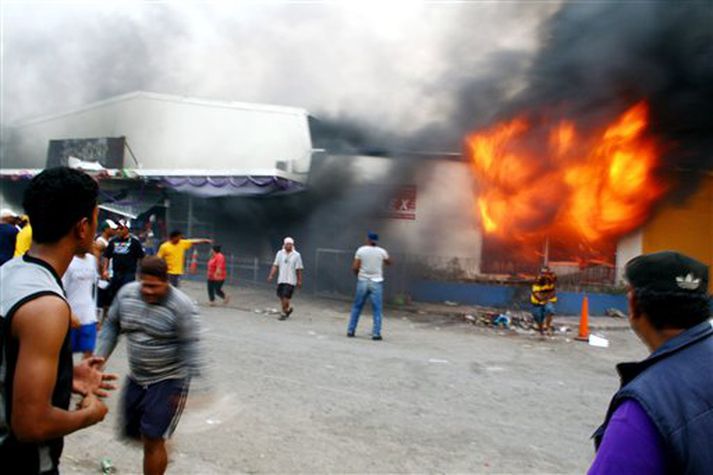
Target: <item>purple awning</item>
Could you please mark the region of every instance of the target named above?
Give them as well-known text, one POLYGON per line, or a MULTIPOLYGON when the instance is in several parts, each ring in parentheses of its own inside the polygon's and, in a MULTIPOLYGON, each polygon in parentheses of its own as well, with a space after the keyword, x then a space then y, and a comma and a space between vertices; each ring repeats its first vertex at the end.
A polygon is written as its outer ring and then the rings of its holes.
POLYGON ((229 196, 243 196, 291 193, 305 189, 303 184, 280 177, 253 177, 249 176, 241 177, 211 176, 175 177, 164 176, 155 178, 162 184, 171 188, 178 192, 182 192, 205 198, 229 196))

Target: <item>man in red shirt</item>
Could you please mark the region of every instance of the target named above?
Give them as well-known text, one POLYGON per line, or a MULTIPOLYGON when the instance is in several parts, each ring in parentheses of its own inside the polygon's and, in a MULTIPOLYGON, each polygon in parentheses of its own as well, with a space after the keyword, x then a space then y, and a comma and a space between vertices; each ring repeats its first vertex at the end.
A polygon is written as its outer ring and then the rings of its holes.
POLYGON ((208 263, 208 280, 207 284, 210 306, 215 306, 215 297, 216 295, 223 299, 223 303, 226 304, 229 302, 229 296, 224 293, 222 289, 227 275, 226 268, 226 260, 224 255, 221 251, 221 245, 214 245, 212 249, 211 257, 208 263))

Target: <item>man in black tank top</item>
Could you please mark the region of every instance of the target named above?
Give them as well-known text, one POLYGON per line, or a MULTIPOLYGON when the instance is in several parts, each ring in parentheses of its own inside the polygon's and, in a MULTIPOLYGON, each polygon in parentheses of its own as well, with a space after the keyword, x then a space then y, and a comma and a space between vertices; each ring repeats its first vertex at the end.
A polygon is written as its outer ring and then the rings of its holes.
POLYGON ((105 394, 102 390, 114 388, 107 380, 112 378, 98 371, 102 359, 90 358, 73 368, 69 334, 71 311, 64 295, 61 279, 74 255, 91 251, 97 220, 97 202, 98 186, 92 178, 82 172, 65 168, 45 170, 34 178, 25 192, 23 205, 33 224, 33 241, 31 249, 25 256, 11 260, 0 268, 0 472, 11 474, 57 473, 63 445, 63 436, 101 421, 107 413, 107 408, 98 396, 105 394), (77 410, 68 410, 72 391, 84 396, 77 410))

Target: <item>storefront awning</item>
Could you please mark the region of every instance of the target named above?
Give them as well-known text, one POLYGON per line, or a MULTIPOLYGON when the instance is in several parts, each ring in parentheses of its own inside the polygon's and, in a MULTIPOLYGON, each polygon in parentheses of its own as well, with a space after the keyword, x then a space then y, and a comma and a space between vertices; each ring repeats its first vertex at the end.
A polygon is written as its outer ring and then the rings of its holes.
MULTIPOLYGON (((304 177, 284 172, 280 170, 255 170, 247 174, 241 174, 236 170, 152 170, 130 169, 88 169, 84 171, 102 181, 106 180, 112 182, 137 181, 145 183, 152 183, 162 187, 204 198, 235 196, 259 196, 294 193, 305 190, 304 177)), ((10 170, 0 170, 0 177, 16 180, 30 179, 43 170, 39 169, 24 170, 16 169, 10 170)))
POLYGON ((304 190, 303 184, 284 178, 273 176, 261 177, 245 176, 241 177, 231 176, 175 177, 162 177, 158 181, 163 185, 178 191, 205 198, 231 196, 246 196, 284 194, 304 190))

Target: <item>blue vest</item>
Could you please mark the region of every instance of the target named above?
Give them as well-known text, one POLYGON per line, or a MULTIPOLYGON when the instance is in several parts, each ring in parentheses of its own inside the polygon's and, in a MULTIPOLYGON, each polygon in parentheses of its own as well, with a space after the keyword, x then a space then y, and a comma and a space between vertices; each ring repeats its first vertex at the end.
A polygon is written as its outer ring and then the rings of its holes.
POLYGON ((612 399, 604 424, 594 433, 595 447, 599 447, 605 430, 616 408, 626 399, 634 399, 640 404, 658 430, 666 452, 667 468, 668 473, 693 474, 713 473, 713 337, 713 328, 707 320, 668 341, 641 363, 623 363, 617 366, 622 386, 612 399))

